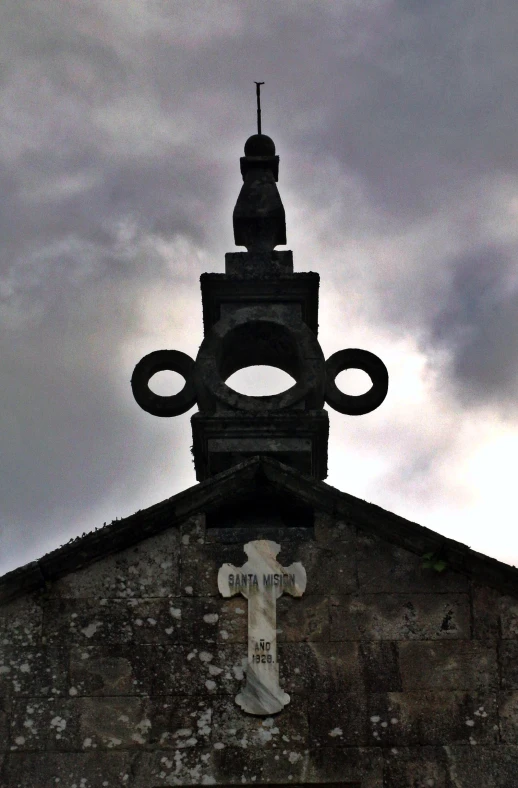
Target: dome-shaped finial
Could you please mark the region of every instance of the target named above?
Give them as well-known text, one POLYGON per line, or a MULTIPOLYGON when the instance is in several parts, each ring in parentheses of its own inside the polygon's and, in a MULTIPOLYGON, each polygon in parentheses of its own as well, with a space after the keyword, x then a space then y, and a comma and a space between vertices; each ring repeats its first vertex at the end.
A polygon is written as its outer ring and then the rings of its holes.
POLYGON ((255 134, 248 138, 245 144, 244 149, 245 156, 251 156, 255 157, 260 156, 275 156, 275 145, 273 141, 269 136, 262 134, 255 134))

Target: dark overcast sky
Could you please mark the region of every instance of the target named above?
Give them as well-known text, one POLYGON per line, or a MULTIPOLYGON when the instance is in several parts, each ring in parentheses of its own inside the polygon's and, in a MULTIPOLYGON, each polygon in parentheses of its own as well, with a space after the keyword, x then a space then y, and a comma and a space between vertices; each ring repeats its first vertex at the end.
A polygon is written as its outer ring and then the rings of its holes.
MULTIPOLYGON (((163 421, 148 415, 133 400, 129 383, 134 364, 147 352, 168 346, 195 356, 203 335, 198 278, 203 271, 223 271, 225 251, 234 250, 231 214, 240 187, 239 156, 255 125, 254 80, 263 80, 263 131, 274 138, 281 159, 279 187, 287 215, 288 244, 298 271, 317 270, 321 274, 320 339, 326 357, 344 347, 363 347, 383 357, 391 379, 388 399, 376 412, 358 419, 331 413, 330 483, 509 563, 518 563, 514 470, 518 448, 518 185, 518 5, 515 0, 339 0, 168 2, 161 0, 2 0, 0 7, 0 320, 2 413, 0 431, 0 574, 34 559, 73 536, 150 505, 194 484, 189 415, 163 421)), ((361 386, 361 373, 344 373, 347 386, 361 386)))

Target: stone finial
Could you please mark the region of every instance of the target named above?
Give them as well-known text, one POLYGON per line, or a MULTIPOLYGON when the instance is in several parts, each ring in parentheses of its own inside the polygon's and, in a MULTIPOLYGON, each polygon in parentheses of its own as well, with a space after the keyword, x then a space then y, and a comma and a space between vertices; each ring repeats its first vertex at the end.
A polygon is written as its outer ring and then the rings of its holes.
POLYGON ((384 401, 388 387, 388 373, 382 361, 369 351, 351 348, 337 352, 326 360, 317 338, 319 277, 317 273, 293 273, 292 252, 274 250, 277 245, 286 243, 285 213, 276 184, 279 160, 273 140, 259 131, 247 140, 241 163, 243 183, 233 214, 235 242, 248 250, 226 254, 224 274, 203 274, 201 278, 204 326, 204 338, 195 361, 179 351, 165 350, 152 352, 136 365, 131 381, 134 395, 139 405, 149 413, 162 417, 180 415, 198 403, 199 411, 192 416, 193 452, 197 479, 201 481, 252 456, 263 455, 273 457, 319 479, 327 478, 328 417, 324 402, 343 414, 360 415, 372 411, 384 401), (283 393, 267 396, 241 395, 226 383, 234 372, 253 365, 269 365, 283 370, 294 378, 294 384, 283 393), (334 379, 343 369, 363 369, 373 381, 367 394, 349 397, 338 389, 334 379), (155 373, 168 369, 178 372, 187 380, 182 391, 170 397, 159 396, 149 390, 148 382, 155 373))

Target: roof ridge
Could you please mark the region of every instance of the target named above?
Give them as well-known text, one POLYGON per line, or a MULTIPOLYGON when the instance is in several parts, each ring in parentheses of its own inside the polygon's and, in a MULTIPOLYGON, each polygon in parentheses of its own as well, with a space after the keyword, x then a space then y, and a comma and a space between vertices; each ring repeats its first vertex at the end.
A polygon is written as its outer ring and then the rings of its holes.
POLYGON ((422 556, 429 552, 445 551, 448 558, 448 567, 469 576, 474 580, 518 597, 518 568, 477 552, 469 547, 371 503, 339 490, 275 459, 257 455, 149 507, 75 538, 37 560, 11 571, 0 577, 0 603, 45 586, 45 584, 131 546, 174 526, 200 510, 215 508, 234 494, 255 486, 258 476, 266 477, 273 488, 290 494, 307 504, 335 516, 352 518, 358 527, 369 530, 381 538, 422 556))

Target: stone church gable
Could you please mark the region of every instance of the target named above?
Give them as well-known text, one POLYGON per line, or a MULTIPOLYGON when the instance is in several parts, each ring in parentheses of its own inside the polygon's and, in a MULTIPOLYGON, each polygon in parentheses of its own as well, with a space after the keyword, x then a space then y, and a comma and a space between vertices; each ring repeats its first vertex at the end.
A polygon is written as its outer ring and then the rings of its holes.
POLYGON ((254 458, 148 509, 85 536, 0 580, 4 603, 0 608, 0 786, 128 786, 145 788, 179 784, 327 783, 366 788, 513 786, 518 785, 518 571, 268 458, 254 458), (274 539, 280 546, 279 559, 285 567, 299 560, 307 572, 307 587, 301 599, 284 595, 277 600, 278 655, 281 686, 292 698, 280 714, 260 717, 244 714, 234 700, 243 685, 247 656, 247 601, 241 594, 225 600, 217 588, 218 569, 227 562, 239 568, 244 562, 243 543, 258 538, 274 539), (431 553, 447 566, 437 572, 423 556, 431 553))

